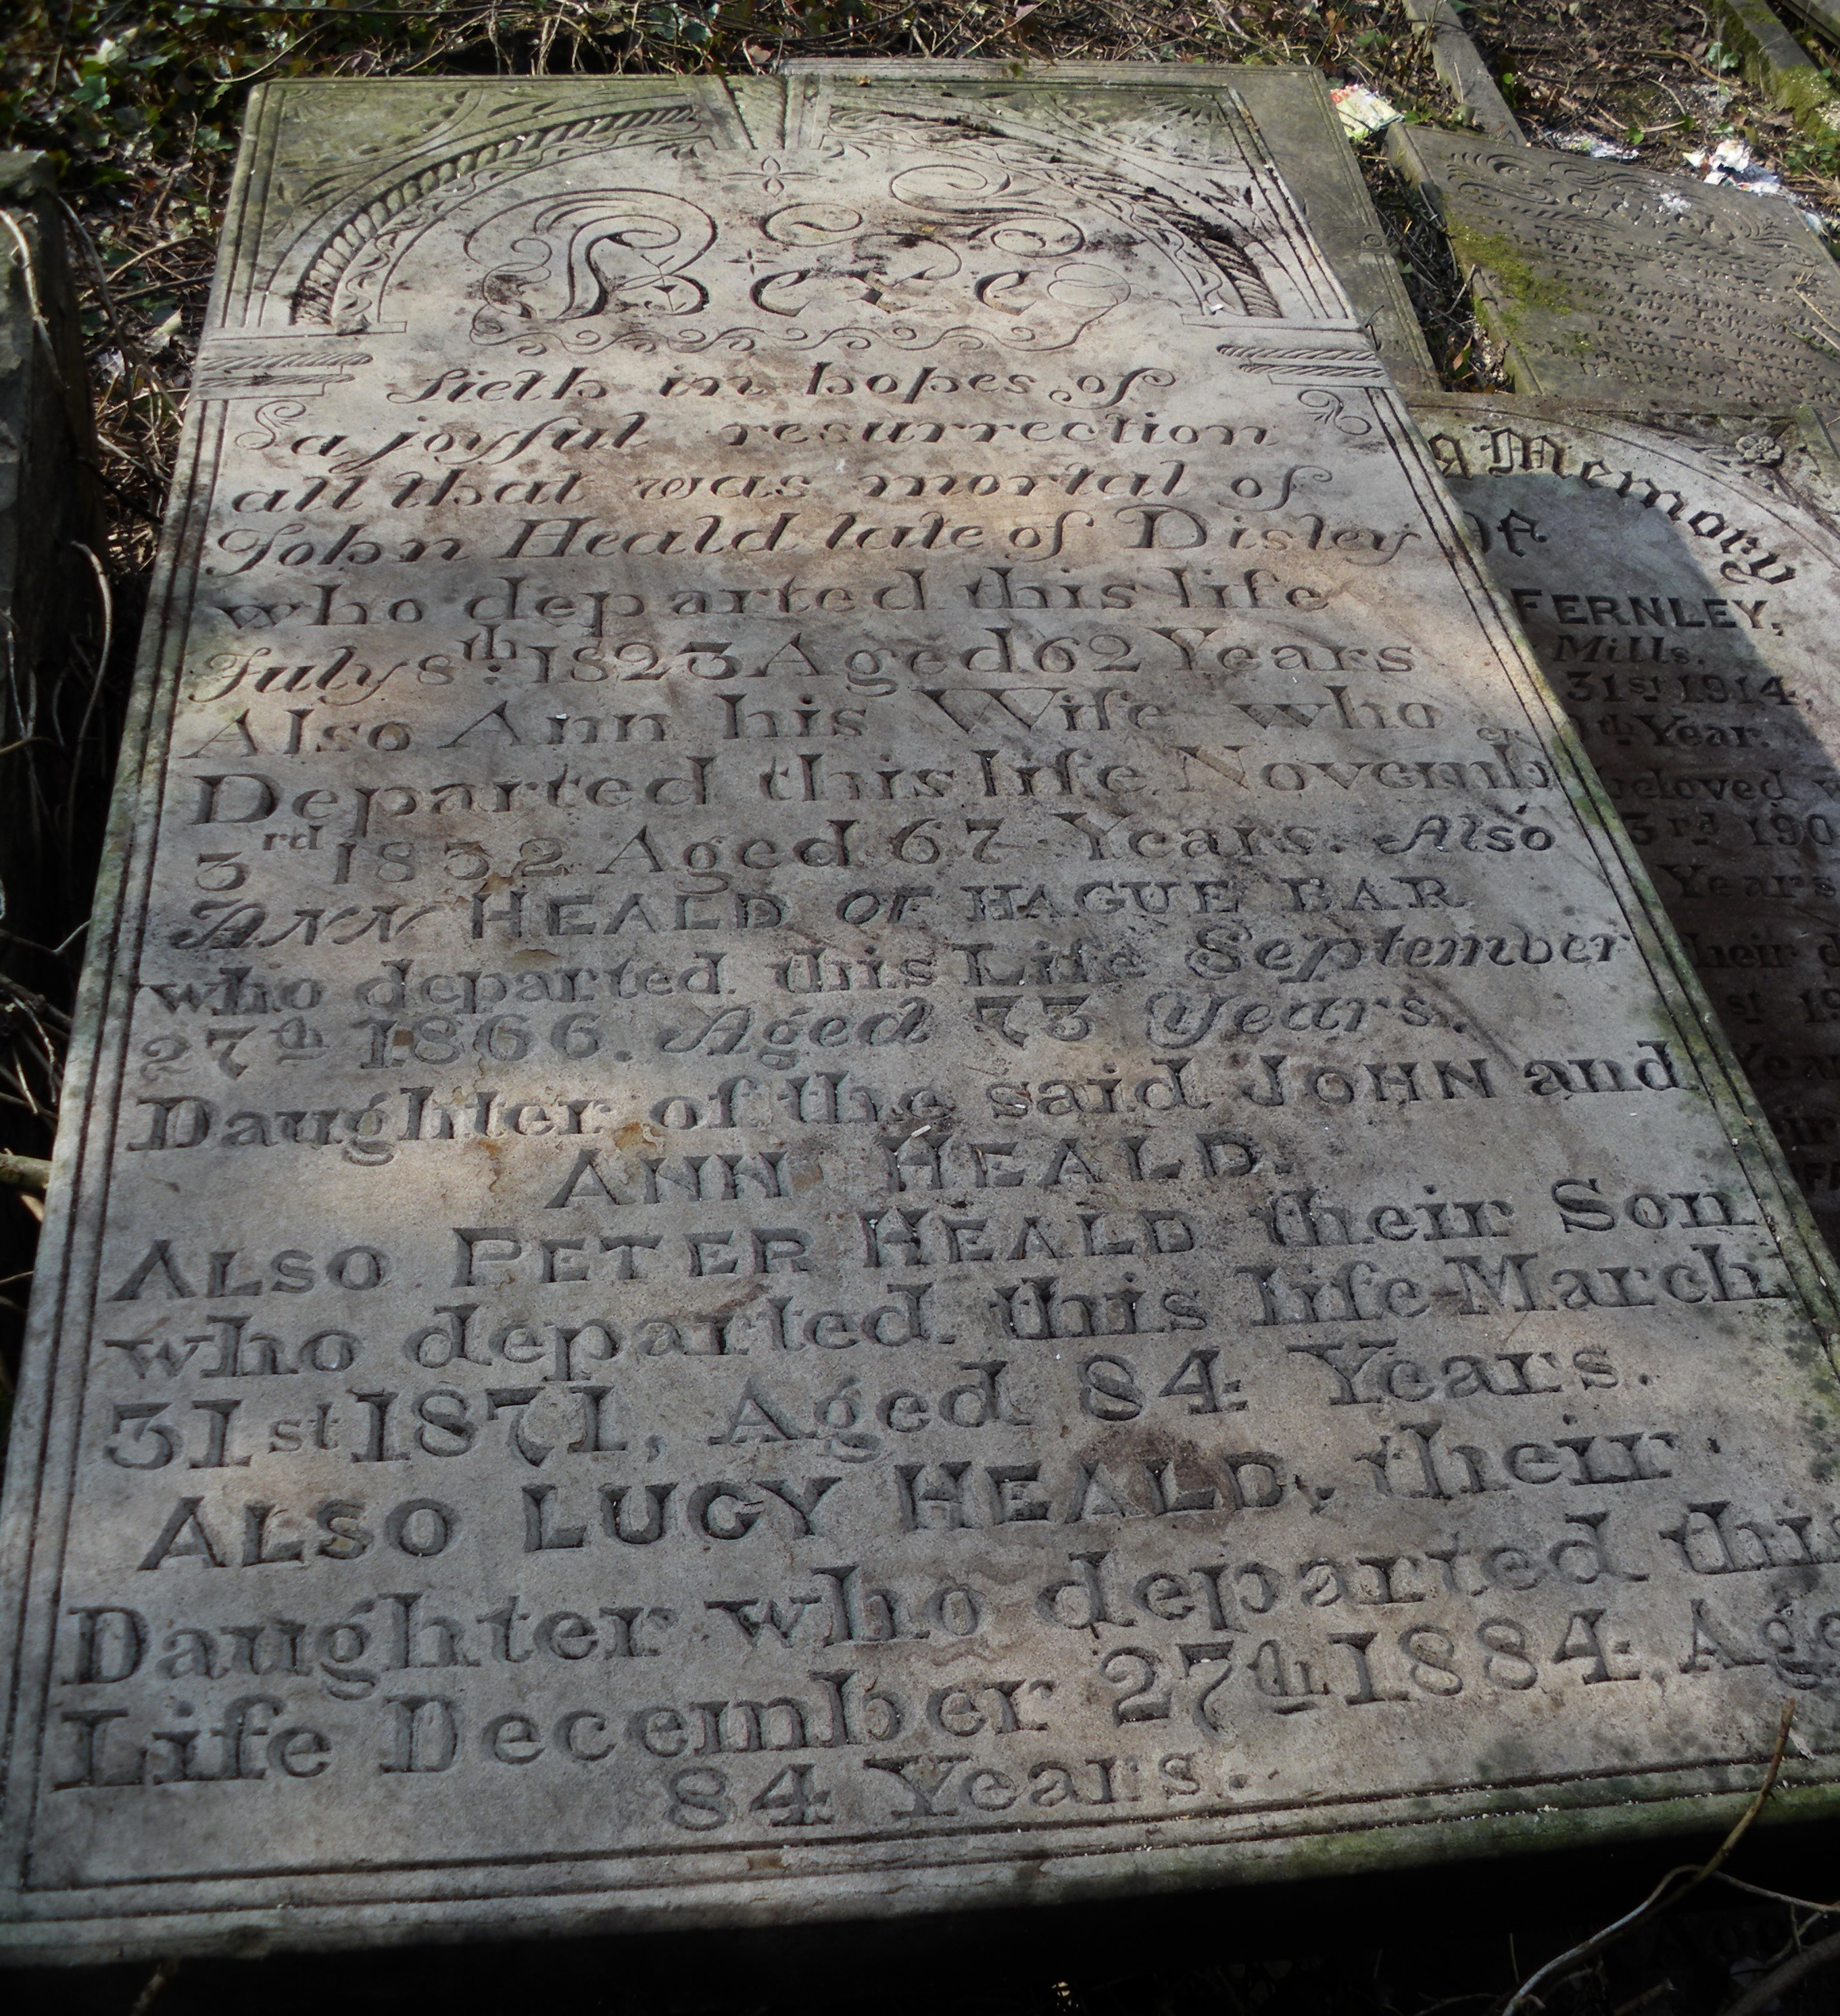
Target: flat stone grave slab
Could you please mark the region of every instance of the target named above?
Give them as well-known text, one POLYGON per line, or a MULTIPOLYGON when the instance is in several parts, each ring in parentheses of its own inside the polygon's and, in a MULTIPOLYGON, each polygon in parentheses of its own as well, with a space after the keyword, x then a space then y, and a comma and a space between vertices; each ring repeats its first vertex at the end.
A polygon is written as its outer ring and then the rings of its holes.
MULTIPOLYGON (((1342 127, 1322 70, 1299 65, 1041 63, 1026 65, 980 59, 798 59, 784 66, 789 76, 826 75, 845 85, 858 78, 920 83, 945 77, 981 77, 1035 88, 1065 84, 1126 90, 1234 92, 1250 113, 1262 142, 1294 199, 1319 251, 1330 265, 1365 324, 1395 386, 1409 393, 1438 391, 1441 383, 1352 147, 1342 127)), ((1185 124, 1177 121, 1163 135, 1165 143, 1183 147, 1185 124)))
POLYGON ((1388 136, 1396 160, 1439 213, 1489 331, 1501 344, 1517 391, 1592 407, 1699 412, 1784 410, 1806 401, 1825 408, 1840 397, 1840 275, 1824 242, 1790 203, 1620 164, 1426 128, 1395 127, 1388 136))
POLYGON ((1669 930, 1356 316, 1231 92, 823 77, 275 85, 255 99, 200 358, 95 938, 7 1489, 5 1871, 12 1952, 68 1958, 933 1909, 1213 1883, 1723 1822, 1760 1782, 1785 1693, 1802 1705, 1782 1812, 1831 1805, 1835 1420, 1824 1255, 1669 930))
POLYGON ((1840 1242, 1840 697, 1833 675, 1833 639, 1840 631, 1840 542, 1818 467, 1783 430, 1759 430, 1727 444, 1616 420, 1561 418, 1537 404, 1449 398, 1415 404, 1439 464, 1617 805, 1830 1242, 1840 1242))

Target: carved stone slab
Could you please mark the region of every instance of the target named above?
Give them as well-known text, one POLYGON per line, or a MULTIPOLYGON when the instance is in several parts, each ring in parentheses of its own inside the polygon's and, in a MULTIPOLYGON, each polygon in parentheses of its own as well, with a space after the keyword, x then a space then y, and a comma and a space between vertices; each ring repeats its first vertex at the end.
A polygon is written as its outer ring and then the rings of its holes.
POLYGON ((191 417, 99 922, 8 1490, 5 1870, 13 1951, 68 1957, 938 1907, 1215 1881, 1715 1820, 1758 1783, 1785 1689, 1804 1703, 1786 1811, 1831 1804, 1836 1514, 1824 1257, 1668 932, 1344 296, 1230 92, 811 78, 272 87, 254 108, 191 417))
MULTIPOLYGON (((978 59, 801 59, 784 67, 790 75, 826 75, 845 83, 859 78, 916 81, 944 76, 981 77, 1051 85, 1062 82, 1140 92, 1153 79, 1158 90, 1233 91, 1244 104, 1315 241, 1365 324, 1395 386, 1409 393, 1438 391, 1441 383, 1359 167, 1320 70, 1302 66, 1260 65, 1051 63, 1024 66, 978 59)), ((1179 126, 1166 138, 1182 145, 1179 126)))
POLYGON ((1806 400, 1824 407, 1840 397, 1840 276, 1824 244, 1790 203, 1616 164, 1428 128, 1396 127, 1389 140, 1399 164, 1438 209, 1489 330, 1502 343, 1517 390, 1588 406, 1685 411, 1780 411, 1806 400))
POLYGON ((1435 457, 1618 806, 1830 1242, 1840 1240, 1840 698, 1833 675, 1833 639, 1840 628, 1840 537, 1808 459, 1761 429, 1731 448, 1619 421, 1584 425, 1530 405, 1447 398, 1416 404, 1435 457))

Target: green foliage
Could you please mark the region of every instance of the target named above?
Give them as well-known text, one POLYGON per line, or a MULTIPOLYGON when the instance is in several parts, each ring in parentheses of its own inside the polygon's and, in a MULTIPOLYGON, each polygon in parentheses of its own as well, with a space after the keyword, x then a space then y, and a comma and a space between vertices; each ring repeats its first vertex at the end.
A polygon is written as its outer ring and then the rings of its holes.
POLYGON ((0 146, 43 149, 54 157, 67 190, 80 202, 167 171, 209 184, 232 149, 246 86, 261 78, 299 76, 767 69, 784 55, 930 55, 1316 63, 1414 103, 1438 95, 1395 0, 1256 0, 1233 10, 1208 0, 1037 0, 1037 5, 940 0, 452 0, 449 5, 308 0, 281 6, 226 0, 23 0, 0 60, 0 146))
POLYGON ((1815 138, 1804 135, 1790 141, 1785 150, 1785 165, 1788 174, 1814 175, 1829 179, 1840 178, 1840 135, 1830 138, 1815 138))

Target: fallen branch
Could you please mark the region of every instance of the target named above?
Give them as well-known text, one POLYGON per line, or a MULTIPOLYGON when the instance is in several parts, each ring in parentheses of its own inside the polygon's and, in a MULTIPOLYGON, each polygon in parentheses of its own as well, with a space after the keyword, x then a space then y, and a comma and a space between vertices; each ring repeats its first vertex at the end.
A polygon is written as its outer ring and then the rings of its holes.
POLYGON ((1840 1903, 1821 1903, 1755 1885, 1725 1874, 1720 1874, 1716 1881, 1770 1901, 1820 1915, 1840 1915, 1840 1903))

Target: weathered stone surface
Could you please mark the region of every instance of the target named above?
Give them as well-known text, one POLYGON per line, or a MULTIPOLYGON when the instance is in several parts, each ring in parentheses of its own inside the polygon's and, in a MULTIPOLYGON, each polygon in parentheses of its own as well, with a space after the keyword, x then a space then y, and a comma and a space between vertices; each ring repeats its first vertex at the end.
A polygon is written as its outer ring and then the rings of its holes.
POLYGON ((1531 405, 1447 397, 1416 404, 1435 454, 1639 848, 1830 1242, 1840 1241, 1840 699, 1833 676, 1833 639, 1840 631, 1840 542, 1816 466, 1766 430, 1724 445, 1615 420, 1585 424, 1531 405))
MULTIPOLYGON (((1308 229, 1368 329, 1395 386, 1409 393, 1439 391, 1440 381, 1368 190, 1320 70, 1303 66, 1180 64, 1167 66, 1068 63, 1024 65, 988 60, 881 59, 858 63, 841 59, 794 59, 785 67, 788 75, 826 75, 845 84, 855 78, 917 81, 944 76, 982 77, 1041 86, 1062 83, 1139 92, 1153 81, 1158 91, 1233 92, 1249 112, 1265 147, 1299 206, 1308 229)), ((1179 149, 1184 142, 1179 122, 1165 138, 1179 149)))
POLYGON ((1678 411, 1779 411, 1806 400, 1823 407, 1840 400, 1840 277, 1823 241, 1789 203, 1633 167, 1466 135, 1398 126, 1388 135, 1396 160, 1439 209, 1489 329, 1502 344, 1518 391, 1595 407, 1678 411))
POLYGON ((1716 1819, 1756 1784, 1785 1687, 1803 1705, 1789 1807, 1825 1810, 1832 1771, 1833 1423, 1823 1255, 1684 974, 1347 303, 1225 96, 812 78, 275 87, 253 112, 187 442, 100 921, 9 1489, 7 1870, 14 1950, 69 1955, 926 1907, 1239 1878, 1716 1819))

